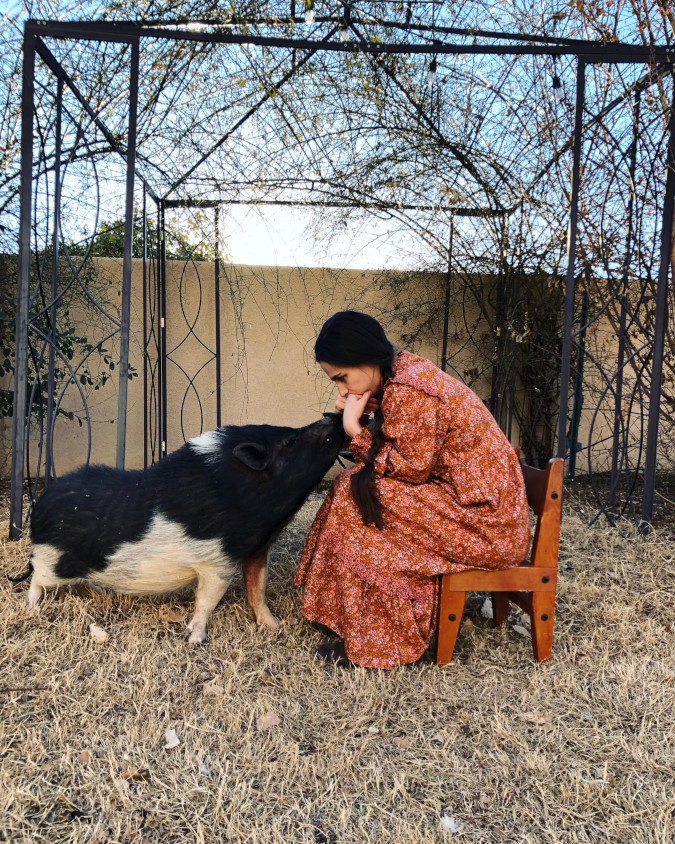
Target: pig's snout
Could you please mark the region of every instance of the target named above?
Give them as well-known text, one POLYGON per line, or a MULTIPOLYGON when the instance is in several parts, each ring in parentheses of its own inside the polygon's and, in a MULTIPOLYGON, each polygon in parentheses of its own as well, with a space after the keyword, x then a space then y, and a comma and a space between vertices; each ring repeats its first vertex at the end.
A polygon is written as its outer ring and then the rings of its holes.
POLYGON ((337 413, 327 413, 323 413, 323 418, 319 423, 324 446, 330 450, 340 447, 343 439, 343 434, 342 415, 337 413))

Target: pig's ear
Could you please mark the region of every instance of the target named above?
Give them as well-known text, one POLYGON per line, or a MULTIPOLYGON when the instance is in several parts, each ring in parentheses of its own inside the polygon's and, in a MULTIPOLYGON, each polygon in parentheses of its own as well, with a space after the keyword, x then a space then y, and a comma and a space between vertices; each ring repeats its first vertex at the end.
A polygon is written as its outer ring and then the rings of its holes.
POLYGON ((256 443, 243 443, 236 446, 233 450, 234 456, 253 470, 260 471, 265 469, 269 460, 269 456, 267 450, 263 445, 256 443))

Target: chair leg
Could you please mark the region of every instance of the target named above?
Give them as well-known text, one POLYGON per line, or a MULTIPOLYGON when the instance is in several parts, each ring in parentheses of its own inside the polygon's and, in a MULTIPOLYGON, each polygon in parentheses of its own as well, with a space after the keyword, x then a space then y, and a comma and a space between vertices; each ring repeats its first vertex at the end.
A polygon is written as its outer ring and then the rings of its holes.
POLYGON ((532 608, 531 619, 533 654, 538 663, 551 660, 554 624, 555 592, 535 592, 532 596, 532 608))
POLYGON ((441 665, 449 663, 452 659, 458 631, 461 624, 465 601, 466 592, 451 591, 445 588, 445 584, 442 582, 437 635, 437 664, 441 665))
POLYGON ((498 627, 504 625, 508 619, 510 605, 509 594, 506 592, 491 592, 492 602, 494 624, 498 627))

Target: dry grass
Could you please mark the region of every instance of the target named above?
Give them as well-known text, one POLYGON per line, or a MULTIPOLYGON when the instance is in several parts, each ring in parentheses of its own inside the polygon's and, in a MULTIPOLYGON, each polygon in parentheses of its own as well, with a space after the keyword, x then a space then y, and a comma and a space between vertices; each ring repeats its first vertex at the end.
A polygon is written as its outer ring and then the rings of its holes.
MULTIPOLYGON (((493 631, 480 614, 481 596, 473 598, 453 663, 441 670, 429 662, 391 672, 329 668, 313 659, 313 649, 322 640, 300 617, 298 592, 291 586, 294 564, 318 501, 307 504, 272 551, 270 608, 284 620, 280 634, 257 630, 239 585, 230 591, 216 613, 207 645, 188 647, 180 618, 190 611, 190 595, 146 599, 66 591, 50 595, 33 615, 23 609, 24 584, 15 589, 2 578, 0 839, 37 842, 219 842, 405 842, 450 840, 458 842, 672 842, 675 819, 673 783, 675 545, 654 536, 643 541, 626 525, 623 534, 600 525, 590 530, 574 512, 565 514, 554 659, 544 667, 533 664, 529 639, 513 631, 493 631), (110 634, 105 644, 96 644, 88 631, 94 622, 110 634), (164 749, 166 730, 174 728, 181 745, 164 749), (264 728, 269 712, 277 716, 278 724, 264 728)), ((5 542, 2 549, 6 571, 23 570, 29 545, 5 542)))

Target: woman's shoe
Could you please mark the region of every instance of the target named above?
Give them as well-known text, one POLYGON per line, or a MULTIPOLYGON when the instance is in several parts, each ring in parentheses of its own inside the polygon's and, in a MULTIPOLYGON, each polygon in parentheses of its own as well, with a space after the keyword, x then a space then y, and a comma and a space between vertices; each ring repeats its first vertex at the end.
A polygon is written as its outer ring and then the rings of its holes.
POLYGON ((317 647, 316 651, 316 655, 321 659, 327 663, 332 664, 338 667, 352 667, 354 664, 349 659, 346 654, 344 643, 341 639, 336 641, 324 644, 317 647))
POLYGON ((336 639, 340 638, 338 633, 334 631, 329 627, 318 622, 312 621, 311 620, 310 624, 314 629, 326 636, 330 638, 336 639))

